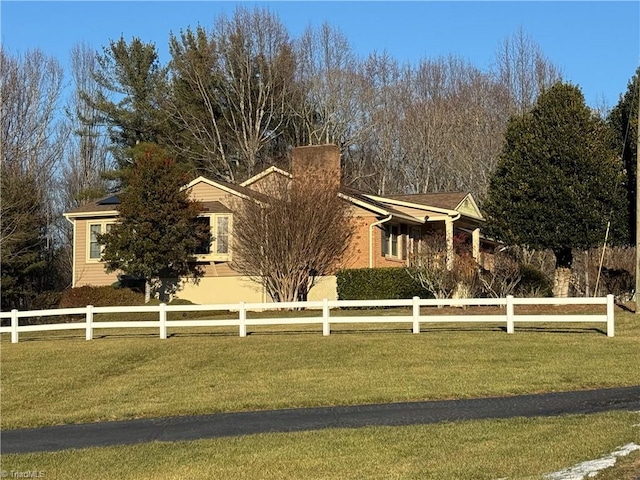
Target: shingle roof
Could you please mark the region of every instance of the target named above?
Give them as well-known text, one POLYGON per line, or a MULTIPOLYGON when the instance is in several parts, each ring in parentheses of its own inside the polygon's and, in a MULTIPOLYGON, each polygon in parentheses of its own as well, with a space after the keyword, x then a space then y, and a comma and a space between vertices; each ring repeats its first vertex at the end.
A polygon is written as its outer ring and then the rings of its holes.
POLYGON ((385 195, 385 197, 395 200, 427 206, 451 210, 455 210, 468 194, 464 192, 446 192, 444 193, 409 194, 397 195, 385 195))
POLYGON ((380 202, 369 197, 364 192, 348 187, 340 187, 340 193, 341 193, 378 209, 384 210, 390 214, 403 217, 407 217, 407 215, 390 205, 380 202))
POLYGON ((101 212, 116 211, 120 201, 117 194, 110 194, 110 195, 97 200, 96 201, 87 203, 79 206, 65 213, 71 216, 78 213, 101 212))

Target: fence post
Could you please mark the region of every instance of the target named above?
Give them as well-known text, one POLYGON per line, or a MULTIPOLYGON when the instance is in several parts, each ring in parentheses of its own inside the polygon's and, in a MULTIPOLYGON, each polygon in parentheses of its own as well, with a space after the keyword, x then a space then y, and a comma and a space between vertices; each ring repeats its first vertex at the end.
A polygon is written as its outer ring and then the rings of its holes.
POLYGON ((615 305, 614 300, 614 295, 608 293, 607 298, 607 337, 614 337, 614 309, 615 305))
POLYGON ((243 302, 240 302, 239 315, 239 336, 242 337, 246 337, 247 334, 246 329, 246 311, 245 302, 241 301, 243 302))
POLYGON ((12 309, 11 312, 11 343, 18 343, 18 310, 16 309, 12 309))
POLYGON ((420 297, 414 295, 413 300, 413 333, 416 334, 420 333, 420 325, 419 321, 420 317, 420 307, 419 303, 420 297))
POLYGON ((323 302, 323 336, 329 336, 330 334, 330 326, 329 322, 330 312, 329 310, 328 299, 324 297, 323 302))
POLYGON ((507 327, 507 334, 514 334, 514 302, 513 304, 514 297, 511 295, 506 295, 506 305, 507 327))
POLYGON ((167 323, 166 325, 167 317, 166 304, 164 303, 160 303, 159 308, 159 312, 160 334, 160 338, 162 339, 166 339, 167 337, 167 323))
POLYGON ((92 340, 93 338, 93 326, 92 328, 93 320, 93 305, 87 305, 86 310, 86 340, 92 340))

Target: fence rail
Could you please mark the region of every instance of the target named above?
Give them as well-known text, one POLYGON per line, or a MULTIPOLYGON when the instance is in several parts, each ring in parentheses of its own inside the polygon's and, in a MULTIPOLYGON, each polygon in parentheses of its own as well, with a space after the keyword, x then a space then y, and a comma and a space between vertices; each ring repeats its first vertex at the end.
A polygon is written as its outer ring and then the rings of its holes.
POLYGON ((516 323, 537 322, 605 322, 607 337, 614 337, 614 298, 612 294, 605 297, 587 298, 517 298, 510 296, 503 298, 461 299, 422 299, 418 298, 394 300, 349 300, 269 303, 247 303, 211 305, 172 305, 101 307, 88 306, 83 308, 1 312, 0 319, 11 319, 11 326, 0 327, 0 334, 11 334, 11 343, 18 343, 19 333, 27 332, 67 330, 79 329, 86 331, 86 340, 92 340, 95 329, 142 328, 158 328, 160 338, 167 339, 168 328, 185 327, 216 327, 227 326, 238 327, 240 337, 246 337, 248 326, 291 325, 313 324, 322 325, 323 336, 330 336, 331 324, 384 323, 411 323, 413 333, 420 333, 421 325, 431 323, 450 323, 473 322, 506 324, 506 333, 514 333, 516 323), (545 314, 535 315, 515 314, 516 305, 606 305, 605 314, 545 314), (447 315, 426 313, 420 308, 434 306, 494 306, 505 307, 504 314, 470 314, 447 315), (411 309, 410 315, 331 315, 331 308, 362 308, 403 307, 411 309), (280 318, 247 318, 247 312, 282 309, 318 309, 319 315, 314 317, 304 316, 280 318), (237 318, 225 319, 167 320, 168 312, 208 312, 223 311, 237 312, 237 318), (65 315, 84 315, 85 322, 26 325, 19 326, 19 318, 64 316, 65 315), (141 313, 158 313, 158 320, 142 321, 94 321, 94 314, 141 313))

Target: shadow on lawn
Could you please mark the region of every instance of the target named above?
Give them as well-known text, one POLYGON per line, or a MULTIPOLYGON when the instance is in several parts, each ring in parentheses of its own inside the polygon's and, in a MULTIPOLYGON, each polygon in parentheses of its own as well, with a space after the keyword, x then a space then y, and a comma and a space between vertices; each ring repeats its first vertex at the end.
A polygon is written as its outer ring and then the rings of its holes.
MULTIPOLYGON (((606 335, 606 330, 596 327, 582 327, 578 326, 566 327, 551 325, 540 326, 524 325, 516 325, 514 336, 530 333, 541 334, 558 334, 587 335, 591 334, 606 335)), ((497 332, 506 333, 506 326, 500 325, 428 325, 422 324, 419 333, 425 335, 436 333, 467 333, 471 332, 486 333, 497 332)), ((331 329, 331 335, 402 334, 412 334, 412 327, 387 327, 349 328, 342 325, 331 329)), ((268 327, 247 330, 247 336, 294 336, 298 335, 311 336, 322 336, 322 328, 292 329, 267 329, 268 327)), ((45 332, 39 335, 34 333, 20 336, 19 343, 61 340, 74 341, 85 341, 84 332, 76 334, 53 334, 45 332)), ((239 337, 238 331, 188 331, 168 332, 167 338, 224 338, 239 337)), ((130 332, 119 332, 94 334, 94 340, 123 339, 159 339, 158 331, 140 332, 130 332)))

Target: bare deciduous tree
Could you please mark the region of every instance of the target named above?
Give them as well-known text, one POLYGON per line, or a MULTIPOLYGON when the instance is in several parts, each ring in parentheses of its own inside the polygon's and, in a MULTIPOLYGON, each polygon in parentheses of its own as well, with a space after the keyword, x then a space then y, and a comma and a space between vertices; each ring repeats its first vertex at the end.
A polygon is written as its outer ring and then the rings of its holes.
POLYGON ((237 176, 252 176, 265 160, 274 156, 270 148, 275 146, 287 123, 290 112, 290 100, 295 64, 292 44, 284 27, 277 17, 265 9, 248 10, 240 6, 231 18, 220 16, 210 34, 201 28, 182 32, 180 40, 172 36, 171 42, 174 94, 181 96, 171 100, 170 112, 174 121, 192 140, 183 143, 181 154, 204 163, 207 170, 215 176, 234 182, 237 176), (213 157, 213 163, 207 161, 207 156, 213 157))
POLYGON ((457 297, 458 298, 474 298, 480 289, 478 266, 468 250, 465 239, 461 237, 454 237, 454 243, 456 252, 451 266, 447 263, 447 251, 445 235, 435 232, 422 237, 420 252, 410 255, 408 272, 410 276, 419 282, 426 291, 430 293, 437 299, 457 297))
POLYGON ((507 88, 507 106, 512 113, 522 114, 530 109, 535 103, 537 98, 542 91, 561 79, 562 71, 546 57, 539 46, 521 27, 516 33, 505 39, 498 50, 496 55, 495 74, 499 82, 507 88))
POLYGON ((56 116, 62 88, 63 71, 58 62, 37 50, 29 51, 22 56, 11 56, 0 47, 0 88, 2 95, 0 107, 0 174, 2 182, 0 253, 2 260, 2 308, 27 308, 36 294, 51 287, 55 280, 55 270, 46 267, 54 251, 53 220, 60 215, 53 197, 55 177, 66 138, 66 131, 56 116))
POLYGON ((480 274, 480 280, 482 283, 484 291, 490 296, 496 298, 503 298, 509 295, 513 295, 522 278, 519 261, 509 251, 505 250, 496 253, 493 257, 493 267, 489 270, 482 270, 480 274))
POLYGON ((296 80, 303 97, 295 104, 296 117, 300 118, 303 131, 300 139, 307 145, 328 144, 340 145, 344 151, 356 142, 358 120, 360 108, 358 102, 357 60, 346 37, 338 30, 325 22, 317 31, 309 26, 296 44, 297 65, 296 80))
POLYGON ((70 67, 74 90, 67 103, 66 110, 70 131, 70 140, 67 147, 61 181, 65 198, 63 200, 65 208, 70 209, 76 206, 104 195, 108 188, 108 181, 104 178, 103 173, 115 167, 109 149, 107 131, 100 124, 100 112, 86 101, 87 96, 93 98, 101 88, 94 79, 96 64, 96 53, 86 44, 81 43, 72 47, 70 67))
POLYGON ((367 152, 367 159, 371 164, 371 176, 367 179, 360 178, 360 184, 368 190, 381 194, 390 193, 396 193, 403 190, 404 184, 401 174, 404 155, 399 138, 399 129, 404 113, 407 102, 407 92, 404 81, 403 72, 397 61, 386 53, 370 55, 361 66, 363 87, 360 101, 368 119, 363 136, 362 146, 367 152))
POLYGON ((234 267, 237 271, 261 283, 274 301, 290 301, 305 300, 309 291, 321 276, 332 274, 343 259, 353 234, 353 226, 348 204, 339 197, 338 186, 319 181, 315 176, 294 178, 289 185, 274 183, 267 191, 269 199, 259 202, 247 200, 235 207, 234 224, 239 226, 234 233, 233 245, 234 267))

